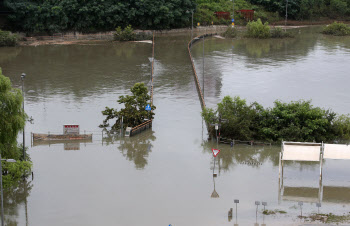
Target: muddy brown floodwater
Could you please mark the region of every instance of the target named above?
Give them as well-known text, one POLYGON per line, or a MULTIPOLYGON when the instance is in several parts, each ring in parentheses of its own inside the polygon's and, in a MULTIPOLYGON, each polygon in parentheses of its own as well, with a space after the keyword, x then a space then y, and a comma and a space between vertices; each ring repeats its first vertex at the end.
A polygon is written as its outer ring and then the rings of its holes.
MULTIPOLYGON (((207 133, 200 114, 201 108, 187 51, 187 42, 191 39, 189 34, 156 37, 155 61, 154 100, 156 117, 152 129, 133 137, 107 139, 98 127, 103 119, 101 112, 105 106, 117 107, 117 97, 128 93, 135 82, 149 82, 152 45, 147 43, 120 43, 98 42, 93 45, 60 45, 28 46, 0 49, 0 66, 15 86, 20 87, 20 75, 25 71, 25 107, 27 114, 34 119, 34 124, 26 124, 26 141, 30 144, 30 132, 47 133, 61 133, 63 124, 75 123, 80 125, 81 132, 94 133, 92 142, 54 143, 33 143, 28 150, 34 165, 34 177, 20 184, 19 188, 8 191, 5 195, 5 221, 9 225, 70 225, 74 226, 117 225, 129 226, 142 225, 206 226, 213 225, 298 225, 304 222, 297 217, 301 212, 298 201, 304 201, 302 211, 304 216, 318 211, 315 202, 323 202, 319 212, 339 214, 347 213, 350 209, 350 161, 330 160, 324 161, 323 182, 319 184, 319 167, 318 163, 296 162, 286 162, 284 169, 283 187, 278 182, 278 164, 279 146, 253 146, 237 145, 232 147, 207 141, 207 133), (256 212, 255 201, 266 202, 269 210, 281 210, 287 213, 263 216, 261 204, 256 212), (212 147, 222 150, 215 160, 211 153, 212 147), (233 207, 233 219, 229 221, 227 213, 233 207), (234 199, 240 199, 236 215, 234 199)), ((264 40, 243 39, 233 40, 212 38, 205 40, 205 100, 211 108, 226 95, 238 95, 250 102, 257 101, 265 106, 272 106, 275 99, 286 101, 304 99, 312 99, 314 105, 331 109, 342 114, 350 113, 349 65, 350 55, 350 39, 345 37, 331 37, 320 34, 320 28, 295 28, 296 39, 264 40)), ((196 44, 192 50, 200 81, 203 82, 202 71, 202 44, 196 44)))

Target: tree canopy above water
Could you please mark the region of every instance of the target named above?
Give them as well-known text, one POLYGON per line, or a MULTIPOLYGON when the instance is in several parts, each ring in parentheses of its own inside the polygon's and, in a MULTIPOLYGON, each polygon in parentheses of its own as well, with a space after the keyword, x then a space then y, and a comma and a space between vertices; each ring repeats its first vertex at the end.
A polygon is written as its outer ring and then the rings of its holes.
MULTIPOLYGON (((202 114, 205 120, 208 124, 221 123, 221 133, 223 137, 231 138, 237 140, 258 140, 263 141, 278 142, 282 140, 295 141, 304 142, 302 141, 333 142, 349 142, 350 138, 350 119, 349 115, 338 115, 330 110, 326 110, 312 105, 310 101, 293 101, 289 103, 285 103, 277 100, 272 108, 264 108, 259 104, 255 102, 248 105, 245 100, 238 97, 232 98, 226 95, 216 110, 208 108, 204 110, 202 114), (227 120, 222 122, 221 119, 227 120)), ((214 129, 210 126, 210 132, 213 136, 215 133, 214 129)))
POLYGON ((37 0, 6 0, 6 4, 10 10, 15 13, 8 16, 11 27, 15 30, 19 30, 33 33, 44 32, 53 33, 67 30, 76 31, 91 32, 105 30, 113 30, 119 26, 125 27, 129 24, 136 28, 149 29, 165 29, 181 27, 188 23, 191 16, 190 11, 195 8, 195 3, 191 0, 169 0, 165 1, 161 0, 99 0, 37 0))
POLYGON ((5 77, 2 72, 0 67, 0 149, 1 153, 4 158, 9 158, 20 159, 21 154, 17 150, 17 136, 20 131, 24 128, 26 116, 22 108, 23 98, 20 89, 13 89, 9 78, 5 77))
POLYGON ((139 125, 145 121, 145 119, 153 119, 154 114, 153 112, 156 108, 153 104, 151 107, 152 111, 146 111, 145 109, 151 98, 149 94, 148 95, 148 90, 144 83, 136 83, 131 89, 132 95, 123 95, 119 97, 118 103, 124 105, 124 108, 120 109, 119 111, 113 108, 106 107, 106 109, 101 113, 106 117, 103 123, 100 127, 106 127, 110 126, 108 122, 112 119, 116 121, 111 125, 111 130, 118 130, 121 126, 121 120, 123 120, 123 127, 133 127, 139 125))

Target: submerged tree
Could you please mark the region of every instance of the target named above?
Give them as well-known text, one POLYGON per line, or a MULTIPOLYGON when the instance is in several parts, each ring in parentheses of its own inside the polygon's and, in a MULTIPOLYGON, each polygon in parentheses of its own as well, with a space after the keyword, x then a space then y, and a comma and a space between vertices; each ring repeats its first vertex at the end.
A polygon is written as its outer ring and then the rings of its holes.
MULTIPOLYGON (((12 183, 16 182, 21 178, 30 174, 31 166, 31 161, 24 161, 23 156, 22 147, 18 145, 17 140, 17 136, 20 131, 23 130, 25 124, 26 116, 23 110, 22 105, 23 98, 20 90, 12 88, 11 84, 10 79, 2 75, 1 68, 0 69, 0 147, 1 157, 4 159, 14 159, 18 161, 14 163, 3 162, 3 172, 4 176, 3 179, 5 187, 12 183)), ((27 153, 25 160, 29 160, 27 153)))
POLYGON ((10 79, 3 75, 0 68, 0 148, 1 154, 3 158, 12 158, 18 160, 21 158, 21 154, 18 150, 17 143, 17 136, 20 131, 24 128, 26 116, 22 108, 23 97, 20 90, 12 88, 11 84, 10 79))
POLYGON ((156 108, 153 104, 151 107, 152 111, 146 111, 145 109, 151 98, 149 94, 148 95, 148 90, 144 83, 136 83, 131 89, 132 95, 120 96, 118 102, 119 104, 123 104, 124 108, 120 109, 119 111, 113 108, 106 107, 106 109, 101 113, 106 117, 100 127, 106 127, 110 126, 109 121, 110 120, 115 119, 114 123, 111 127, 112 130, 118 130, 121 126, 121 120, 123 120, 124 127, 133 127, 138 125, 142 123, 147 119, 153 119, 154 114, 153 112, 156 108))

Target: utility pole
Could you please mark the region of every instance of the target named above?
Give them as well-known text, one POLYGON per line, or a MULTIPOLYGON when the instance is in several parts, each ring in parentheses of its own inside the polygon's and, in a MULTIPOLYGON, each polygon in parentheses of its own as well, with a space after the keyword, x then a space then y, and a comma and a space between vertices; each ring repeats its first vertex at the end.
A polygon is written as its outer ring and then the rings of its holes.
MULTIPOLYGON (((193 13, 194 13, 192 9, 191 13, 192 11, 192 22, 191 35, 191 43, 192 45, 193 33, 193 13)), ((192 47, 192 46, 191 45, 191 47, 192 47)))
POLYGON ((204 72, 205 74, 204 70, 205 71, 204 67, 205 69, 204 63, 204 59, 205 61, 204 56, 204 47, 205 35, 203 35, 203 58, 202 56, 203 60, 203 74, 202 72, 203 76, 203 89, 202 87, 203 93, 203 102, 204 100, 204 72))
MULTIPOLYGON (((21 76, 22 84, 22 88, 23 104, 23 115, 24 113, 24 79, 26 76, 25 72, 24 74, 23 72, 21 76)), ((23 133, 23 161, 25 161, 25 126, 24 124, 23 133)))
POLYGON ((286 30, 287 23, 288 11, 288 0, 286 0, 286 8, 285 21, 285 32, 286 30))
POLYGON ((232 0, 233 2, 233 8, 232 21, 232 28, 234 28, 234 0, 232 0))

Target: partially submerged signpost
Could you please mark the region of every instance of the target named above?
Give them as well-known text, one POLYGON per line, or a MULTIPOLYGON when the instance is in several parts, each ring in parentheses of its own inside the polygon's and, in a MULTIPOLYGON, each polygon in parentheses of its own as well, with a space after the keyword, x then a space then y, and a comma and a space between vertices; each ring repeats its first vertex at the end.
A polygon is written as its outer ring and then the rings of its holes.
POLYGON ((212 151, 214 158, 213 176, 214 188, 214 190, 211 195, 211 198, 219 198, 219 194, 216 192, 215 187, 215 178, 217 175, 218 174, 214 173, 215 169, 215 165, 216 157, 219 153, 221 151, 217 149, 212 149, 212 151))
POLYGON ((220 150, 218 149, 212 149, 213 156, 215 157, 219 154, 220 150))

